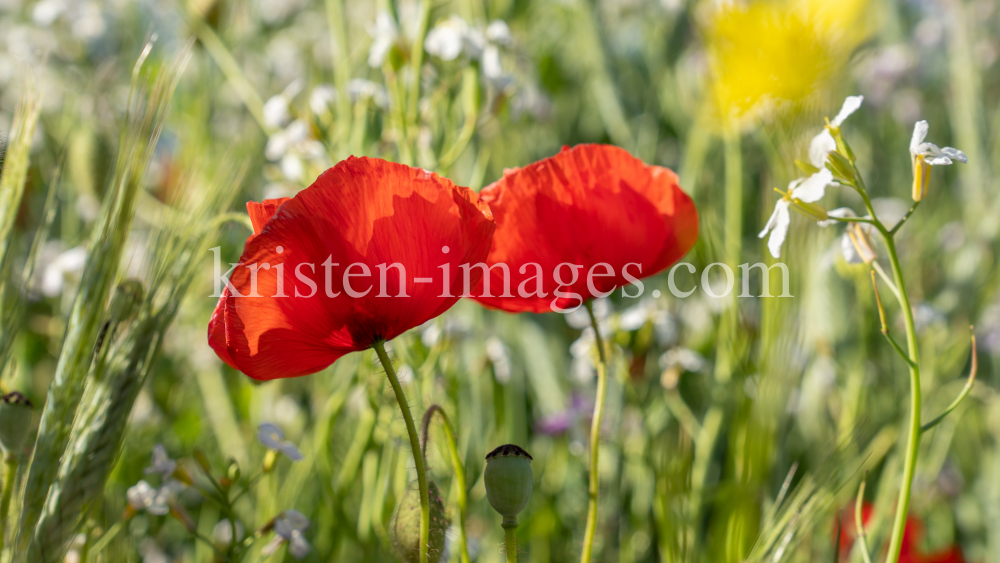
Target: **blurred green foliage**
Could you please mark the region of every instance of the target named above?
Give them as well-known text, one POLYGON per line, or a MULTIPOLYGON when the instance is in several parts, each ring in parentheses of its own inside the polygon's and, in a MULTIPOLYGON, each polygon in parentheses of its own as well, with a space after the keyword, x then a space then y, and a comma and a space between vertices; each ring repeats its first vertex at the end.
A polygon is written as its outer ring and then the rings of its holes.
MULTIPOLYGON (((35 281, 18 297, 26 306, 1 383, 42 405, 53 377, 84 263, 82 251, 98 232, 101 203, 111 194, 133 66, 149 33, 159 36, 147 65, 168 66, 190 37, 197 37, 139 196, 118 276, 148 279, 163 218, 185 207, 175 199, 186 175, 236 162, 247 170, 242 182, 228 187, 238 215, 243 201, 294 194, 326 167, 349 154, 378 156, 433 168, 476 190, 504 173, 579 142, 617 143, 648 162, 672 167, 699 205, 702 240, 686 259, 701 271, 713 261, 765 262, 766 248, 755 236, 771 212, 775 192, 797 176, 793 162, 847 94, 864 94, 866 103, 845 128, 881 214, 901 216, 909 206, 911 171, 907 149, 914 121, 928 119, 935 142, 964 149, 970 164, 935 171, 927 199, 897 239, 921 338, 926 419, 943 409, 961 389, 969 355, 967 326, 975 324, 980 346, 980 379, 967 402, 923 439, 911 513, 926 522, 926 552, 958 543, 969 561, 1000 561, 1000 401, 995 363, 1000 355, 1000 306, 996 260, 1000 220, 995 163, 1000 162, 1000 9, 992 0, 872 0, 863 6, 867 32, 793 103, 775 99, 735 131, 719 129, 707 106, 714 104, 711 20, 718 3, 677 0, 454 0, 441 2, 228 0, 70 2, 0 1, 0 129, 7 131, 28 73, 38 75, 41 104, 23 202, 3 227, 14 226, 9 255, 20 268, 44 215, 48 187, 61 163, 56 218, 41 250, 35 281), (417 67, 414 48, 424 7, 429 31, 456 14, 487 43, 446 60, 428 48, 417 67), (726 202, 726 181, 742 195, 735 217, 726 202), (497 19, 509 25, 509 41, 487 31, 497 19), (497 49, 499 73, 484 53, 497 49), (372 45, 389 45, 374 62, 372 45), (375 25, 380 12, 392 26, 375 25)), ((820 228, 795 216, 784 252, 794 298, 711 299, 700 289, 687 299, 670 298, 665 274, 648 280, 642 300, 614 296, 597 304, 612 350, 602 455, 602 491, 596 561, 833 561, 836 511, 851 508, 862 470, 868 470, 868 498, 877 508, 868 534, 873 553, 882 553, 897 492, 907 410, 907 372, 880 334, 867 267, 841 260, 839 227, 820 228)), ((221 519, 235 515, 252 533, 287 508, 310 518, 308 561, 390 561, 392 510, 414 477, 404 426, 373 353, 352 353, 317 375, 258 384, 220 364, 205 342, 213 300, 211 247, 220 245, 223 261, 236 261, 248 232, 237 218, 195 252, 200 268, 132 409, 123 453, 71 550, 94 561, 214 561, 223 558, 171 517, 142 513, 123 521, 127 490, 143 478, 158 442, 197 479, 205 479, 192 455, 202 450, 218 480, 234 459, 249 490, 228 515, 191 488, 178 495, 199 534, 211 540, 221 519), (260 423, 275 422, 305 455, 301 462, 279 456, 273 472, 260 473, 267 452, 255 436, 260 423)), ((390 343, 414 412, 440 404, 453 422, 469 488, 466 528, 473 561, 501 561, 501 520, 487 505, 482 477, 486 453, 502 443, 518 443, 534 456, 535 492, 519 520, 524 562, 578 560, 586 508, 588 425, 594 390, 593 349, 578 315, 508 316, 462 301, 452 311, 390 343)), ((457 494, 443 434, 435 425, 428 449, 429 465, 454 522, 457 494)), ((857 195, 830 188, 824 206, 861 208, 857 195)), ((676 283, 684 289, 701 280, 681 269, 676 283)), ((268 534, 242 560, 259 561, 268 534)), ((888 307, 890 330, 901 331, 898 310, 888 307)), ((449 559, 458 561, 455 527, 451 530, 449 559)), ((292 560, 283 546, 270 560, 292 560)))

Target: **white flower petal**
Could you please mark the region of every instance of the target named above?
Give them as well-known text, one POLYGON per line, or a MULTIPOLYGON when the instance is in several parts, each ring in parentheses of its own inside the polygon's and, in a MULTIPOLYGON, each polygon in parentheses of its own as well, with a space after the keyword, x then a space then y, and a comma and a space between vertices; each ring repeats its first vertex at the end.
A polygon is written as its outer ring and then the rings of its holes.
POLYGON ((934 166, 947 165, 953 164, 952 160, 949 157, 942 155, 931 156, 926 159, 927 164, 934 166))
POLYGON ((789 202, 780 199, 774 211, 774 222, 767 245, 771 255, 775 258, 780 258, 780 254, 781 248, 787 236, 790 223, 789 206, 789 202))
POLYGON ((825 194, 825 188, 829 185, 833 184, 833 175, 831 171, 823 167, 820 171, 810 176, 803 181, 795 188, 791 190, 791 195, 795 198, 803 202, 810 203, 820 200, 825 194))
POLYGON ((373 68, 378 68, 382 66, 390 50, 394 43, 394 38, 381 36, 374 40, 370 47, 368 61, 369 66, 373 68))
POLYGON ((460 16, 454 15, 448 19, 436 25, 427 35, 424 42, 424 47, 427 52, 445 61, 455 60, 462 52, 468 30, 468 25, 460 16))
POLYGON ((311 546, 308 542, 302 535, 297 533, 292 538, 289 543, 288 552, 295 558, 300 560, 306 557, 311 551, 311 546))
POLYGON ((493 45, 488 45, 483 53, 482 60, 482 68, 484 76, 489 79, 494 79, 500 77, 502 74, 499 49, 493 45))
POLYGON ((863 262, 848 234, 845 232, 841 238, 841 248, 845 261, 852 264, 857 264, 863 262))
POLYGON ((840 218, 857 217, 853 210, 844 206, 843 208, 838 208, 830 211, 826 214, 832 219, 816 222, 821 227, 826 227, 840 222, 833 219, 835 218, 840 218))
POLYGON ((915 123, 910 145, 910 152, 915 155, 923 152, 921 146, 926 138, 929 130, 929 125, 926 120, 922 120, 915 123))
POLYGON ((859 109, 862 104, 864 97, 859 95, 860 96, 850 96, 845 99, 841 109, 831 122, 831 125, 838 128, 847 118, 859 109))
POLYGON ((764 238, 774 227, 777 221, 779 213, 779 209, 783 203, 787 204, 783 199, 779 199, 772 214, 769 218, 761 232, 758 234, 758 238, 764 238))
POLYGON ((951 147, 944 147, 941 151, 943 155, 955 161, 963 163, 967 163, 968 159, 964 152, 958 149, 951 147))
POLYGON ((285 125, 290 118, 289 105, 289 98, 283 94, 279 94, 267 100, 262 109, 264 125, 271 129, 277 129, 285 125))
POLYGON ((829 152, 836 150, 836 142, 828 130, 824 128, 820 133, 813 137, 809 149, 809 158, 812 165, 818 168, 824 168, 826 159, 829 152))
POLYGON ((314 88, 309 97, 309 106, 313 113, 318 115, 322 115, 330 111, 330 110, 336 102, 339 96, 338 92, 334 86, 327 84, 321 84, 314 88))
POLYGON ((485 36, 487 40, 502 45, 508 45, 512 40, 511 32, 508 25, 502 20, 495 20, 489 24, 485 31, 485 36))

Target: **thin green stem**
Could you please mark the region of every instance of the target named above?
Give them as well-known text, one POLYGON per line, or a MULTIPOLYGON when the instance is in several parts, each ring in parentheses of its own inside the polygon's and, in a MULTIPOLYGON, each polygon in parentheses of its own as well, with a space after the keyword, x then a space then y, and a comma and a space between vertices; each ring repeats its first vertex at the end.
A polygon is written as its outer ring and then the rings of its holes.
POLYGON ((464 466, 459 455, 454 430, 446 413, 441 406, 434 404, 429 407, 424 416, 423 423, 423 430, 422 453, 426 458, 426 450, 430 423, 435 413, 440 415, 451 462, 455 476, 455 484, 458 492, 456 501, 459 513, 459 531, 460 559, 461 563, 470 563, 467 544, 467 536, 465 524, 467 505, 467 489, 464 466))
POLYGON ((351 71, 349 56, 346 40, 342 0, 325 0, 327 21, 331 37, 330 44, 334 70, 334 81, 339 94, 337 102, 337 119, 335 123, 335 145, 337 152, 336 159, 340 160, 348 156, 344 153, 352 128, 353 113, 348 92, 348 87, 351 71))
POLYGON ((846 223, 856 223, 875 224, 871 219, 860 217, 829 217, 829 219, 839 222, 846 223))
POLYGON ((917 201, 911 207, 902 219, 893 226, 893 228, 888 232, 893 235, 903 226, 913 213, 921 202, 917 201))
POLYGON ((423 61, 424 41, 427 31, 431 7, 433 3, 428 0, 422 3, 418 29, 411 53, 411 64, 410 89, 408 103, 406 110, 406 123, 407 129, 405 133, 407 139, 411 146, 415 146, 418 128, 418 114, 421 80, 420 75, 423 61))
POLYGON ((508 527, 505 527, 505 545, 506 559, 507 563, 517 563, 517 550, 516 529, 516 525, 508 527))
MULTIPOLYGON (((909 364, 911 391, 911 417, 904 461, 904 469, 901 482, 901 488, 893 523, 886 563, 898 563, 912 491, 912 484, 915 472, 922 429, 920 421, 922 398, 921 394, 918 346, 912 308, 905 288, 902 271, 892 235, 876 220, 876 226, 882 232, 894 274, 900 304, 904 317, 909 355, 909 364)), ((867 195, 863 196, 870 207, 867 195)))
POLYGON ((946 408, 944 412, 934 419, 927 423, 922 425, 921 429, 924 433, 935 426, 962 403, 973 387, 977 373, 977 356, 975 336, 974 333, 971 337, 971 344, 972 356, 970 372, 966 384, 956 399, 946 408))
MULTIPOLYGON (((702 420, 700 433, 695 439, 695 452, 691 475, 691 503, 693 515, 690 521, 699 526, 705 511, 705 489, 712 463, 712 459, 725 419, 726 384, 731 380, 737 359, 738 305, 732 301, 721 317, 718 332, 718 345, 714 372, 715 386, 712 393, 712 401, 702 420)), ((729 132, 723 137, 725 174, 724 213, 725 226, 724 259, 733 265, 740 264, 742 251, 743 212, 742 201, 742 163, 741 142, 738 133, 729 132)))
MULTIPOLYGON (((224 43, 207 23, 199 15, 184 9, 184 14, 196 35, 233 87, 249 112, 265 134, 270 133, 263 120, 263 102, 253 86, 249 81, 238 63, 224 43)), ((341 92, 342 97, 347 95, 341 92)))
POLYGON ((104 549, 117 535, 123 528, 127 520, 121 520, 117 522, 100 537, 94 543, 90 549, 96 553, 101 553, 104 549))
POLYGON ((590 563, 597 523, 599 488, 599 464, 600 434, 606 391, 606 376, 607 366, 603 340, 600 331, 599 324, 593 311, 592 301, 587 301, 585 305, 588 312, 595 335, 595 339, 598 350, 599 360, 597 368, 598 381, 590 437, 590 454, 589 497, 588 512, 581 558, 582 563, 590 563))
POLYGON ((876 259, 872 263, 873 270, 880 276, 897 298, 897 300, 902 300, 898 289, 892 279, 888 275, 876 259))
POLYGON ((854 513, 856 533, 859 544, 859 549, 861 549, 864 563, 872 563, 869 553, 864 526, 862 510, 864 494, 866 483, 863 478, 856 500, 854 513))
POLYGON ((419 437, 404 393, 396 373, 385 350, 384 341, 379 340, 373 346, 384 369, 392 387, 407 428, 416 469, 421 502, 421 511, 419 563, 428 563, 429 534, 430 530, 430 510, 429 493, 424 462, 419 437))
POLYGON ((18 464, 18 459, 16 455, 8 455, 4 461, 5 469, 3 482, 2 499, 0 499, 0 555, 3 551, 10 505, 14 487, 18 464))

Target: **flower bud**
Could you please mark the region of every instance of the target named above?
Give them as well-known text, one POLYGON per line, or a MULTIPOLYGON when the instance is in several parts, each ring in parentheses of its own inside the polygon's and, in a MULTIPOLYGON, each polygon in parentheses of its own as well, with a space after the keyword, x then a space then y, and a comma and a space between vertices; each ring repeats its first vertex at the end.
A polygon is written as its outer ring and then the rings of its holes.
POLYGON ((931 165, 926 160, 925 155, 919 154, 913 156, 912 160, 913 166, 913 176, 912 197, 915 202, 919 202, 926 196, 927 188, 931 165))
POLYGON ((839 180, 843 180, 852 185, 855 181, 855 177, 856 173, 853 164, 846 158, 838 152, 829 152, 827 160, 827 167, 834 175, 835 179, 839 180))
POLYGON ((793 198, 792 201, 792 208, 809 218, 815 221, 824 221, 829 218, 828 214, 822 206, 816 203, 806 202, 793 198))
MULTIPOLYGON (((421 511, 421 501, 419 488, 415 485, 411 485, 400 501, 392 527, 393 544, 399 558, 406 563, 419 563, 421 511)), ((445 512, 445 508, 437 484, 428 480, 428 489, 430 505, 430 528, 428 554, 428 563, 437 563, 443 554, 445 543, 445 533, 449 525, 445 512)))
POLYGON ((516 517, 527 504, 532 491, 533 475, 530 463, 533 458, 524 450, 517 445, 507 444, 497 448, 487 455, 484 479, 488 500, 492 507, 503 516, 504 527, 517 525, 516 517))
POLYGON ((30 428, 32 404, 24 395, 18 392, 12 392, 0 397, 0 448, 6 456, 16 455, 23 447, 28 437, 30 428))

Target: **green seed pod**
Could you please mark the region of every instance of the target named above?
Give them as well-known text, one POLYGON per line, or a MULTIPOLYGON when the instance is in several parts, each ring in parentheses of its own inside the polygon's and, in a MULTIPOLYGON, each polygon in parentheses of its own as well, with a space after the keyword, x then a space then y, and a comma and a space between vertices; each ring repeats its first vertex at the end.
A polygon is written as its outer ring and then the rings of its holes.
POLYGON ((530 463, 533 458, 523 449, 511 443, 497 448, 487 455, 484 479, 488 500, 493 508, 504 517, 504 525, 516 525, 516 516, 526 507, 532 491, 533 475, 530 463))
MULTIPOLYGON (((420 490, 414 483, 409 488, 399 503, 392 527, 393 544, 399 558, 408 563, 419 563, 421 508, 420 490)), ((437 563, 442 556, 445 544, 445 533, 449 525, 445 512, 445 508, 437 484, 428 480, 428 488, 430 507, 430 525, 428 559, 428 563, 437 563)))
POLYGON ((16 455, 23 447, 28 436, 31 422, 31 414, 32 404, 25 396, 17 392, 11 392, 0 398, 0 448, 6 456, 16 455))

